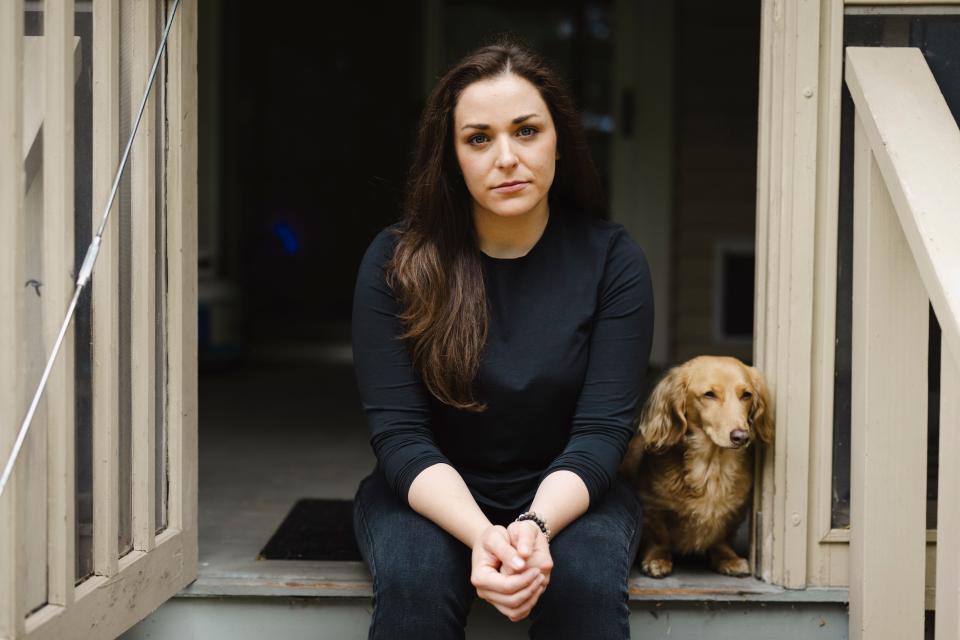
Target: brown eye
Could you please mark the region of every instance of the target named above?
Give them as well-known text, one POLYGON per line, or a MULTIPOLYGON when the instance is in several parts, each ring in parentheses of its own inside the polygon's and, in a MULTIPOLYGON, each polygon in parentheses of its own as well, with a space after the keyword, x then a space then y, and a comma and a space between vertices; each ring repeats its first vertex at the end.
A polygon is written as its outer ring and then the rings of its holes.
POLYGON ((714 399, 718 398, 717 397, 713 391, 709 391, 705 392, 704 397, 714 399))
POLYGON ((752 398, 752 394, 748 391, 747 391, 741 396, 741 400, 747 400, 751 398, 752 398))

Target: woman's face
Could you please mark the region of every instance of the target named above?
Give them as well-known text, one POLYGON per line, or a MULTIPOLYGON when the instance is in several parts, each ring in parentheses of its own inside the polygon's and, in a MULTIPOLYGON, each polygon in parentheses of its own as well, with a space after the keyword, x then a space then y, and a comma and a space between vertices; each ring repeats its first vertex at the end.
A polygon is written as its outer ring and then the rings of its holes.
POLYGON ((509 73, 472 83, 464 89, 455 108, 454 117, 454 135, 457 158, 467 187, 474 201, 474 208, 502 216, 518 216, 530 212, 545 199, 554 179, 557 154, 557 139, 551 115, 537 88, 524 78, 509 73), (502 183, 520 182, 517 186, 498 188, 502 183))

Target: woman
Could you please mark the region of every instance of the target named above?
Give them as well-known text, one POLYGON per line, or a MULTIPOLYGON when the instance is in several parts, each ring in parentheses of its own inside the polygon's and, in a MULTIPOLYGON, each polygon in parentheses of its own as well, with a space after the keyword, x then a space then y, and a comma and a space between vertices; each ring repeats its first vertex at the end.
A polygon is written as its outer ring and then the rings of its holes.
POLYGON ((534 638, 628 638, 627 578, 640 535, 640 508, 635 495, 615 471, 626 449, 652 341, 653 305, 649 268, 642 252, 621 225, 600 218, 604 200, 571 99, 556 74, 536 55, 516 41, 504 39, 473 52, 440 78, 423 111, 402 221, 383 229, 370 244, 358 271, 352 319, 354 363, 378 465, 356 491, 354 522, 358 544, 374 580, 371 638, 461 638, 474 595, 484 598, 512 621, 531 617, 534 638))

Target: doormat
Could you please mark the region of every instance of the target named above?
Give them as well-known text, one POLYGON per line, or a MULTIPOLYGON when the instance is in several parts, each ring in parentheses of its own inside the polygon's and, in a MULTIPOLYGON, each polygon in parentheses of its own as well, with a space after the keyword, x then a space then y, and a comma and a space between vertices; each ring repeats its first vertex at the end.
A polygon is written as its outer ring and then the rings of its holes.
POLYGON ((316 499, 305 498, 297 501, 273 535, 259 553, 257 559, 298 560, 350 560, 361 561, 361 557, 355 541, 352 518, 353 500, 316 499))

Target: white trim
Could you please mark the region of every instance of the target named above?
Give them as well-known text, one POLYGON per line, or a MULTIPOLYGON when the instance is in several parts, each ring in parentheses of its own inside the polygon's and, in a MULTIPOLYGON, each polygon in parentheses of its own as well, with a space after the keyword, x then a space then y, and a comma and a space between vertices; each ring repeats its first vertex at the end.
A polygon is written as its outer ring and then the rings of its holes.
POLYGON ((941 327, 943 345, 960 359, 960 256, 955 249, 960 246, 960 228, 955 213, 960 209, 960 182, 957 170, 960 165, 960 131, 920 50, 906 47, 848 47, 847 52, 847 81, 881 172, 926 290, 941 327))
POLYGON ((934 9, 941 7, 947 7, 960 4, 957 0, 846 0, 844 5, 862 5, 875 6, 893 9, 900 7, 920 8, 925 7, 930 7, 934 9))
MULTIPOLYGON (((903 437, 903 425, 926 424, 927 382, 928 309, 926 294, 873 151, 874 146, 863 125, 869 105, 858 100, 855 138, 853 312, 851 450, 850 631, 851 640, 875 638, 920 638, 924 627, 926 437, 903 437)), ((852 47, 847 54, 847 83, 856 94, 857 60, 852 47)))
POLYGON ((772 455, 765 456, 760 479, 761 522, 759 568, 763 578, 796 589, 807 585, 807 526, 811 418, 814 251, 814 215, 816 205, 818 96, 821 9, 828 0, 791 4, 767 0, 763 4, 758 151, 757 228, 757 273, 754 350, 757 366, 769 381, 778 425, 772 455))
MULTIPOLYGON (((960 260, 954 248, 960 244, 960 226, 954 214, 960 206, 960 181, 956 180, 960 157, 960 131, 920 50, 906 47, 848 47, 846 79, 857 110, 855 218, 855 297, 867 291, 871 297, 855 303, 854 364, 854 407, 853 477, 851 485, 854 527, 851 532, 851 628, 854 638, 879 628, 895 637, 910 637, 922 631, 922 606, 910 600, 932 572, 930 546, 924 544, 926 462, 926 438, 900 438, 893 434, 904 424, 926 424, 928 296, 943 329, 943 362, 960 355, 960 260), (887 356, 888 366, 869 362, 887 356), (865 219, 863 207, 878 207, 865 219), (871 156, 869 171, 863 167, 871 156), (926 563, 917 561, 924 552, 926 563)), ((948 545, 938 561, 953 564, 958 553, 956 536, 942 531, 941 544, 948 545)), ((939 508, 948 528, 955 522, 957 505, 940 497, 939 508)), ((957 414, 946 402, 941 424, 949 429, 957 414)), ((942 398, 950 398, 951 371, 942 398)), ((933 590, 928 585, 924 605, 929 607, 933 590)), ((938 569, 950 574, 946 564, 938 569)))
POLYGON ((942 347, 941 358, 941 396, 937 527, 943 533, 943 541, 937 548, 935 636, 938 640, 960 638, 960 507, 960 415, 960 370, 957 359, 952 357, 948 350, 942 347))
POLYGON ((841 2, 833 1, 823 16, 821 30, 823 51, 820 62, 820 127, 818 131, 818 188, 816 214, 815 280, 811 412, 811 504, 809 512, 811 531, 808 549, 812 570, 807 582, 820 585, 847 584, 844 558, 840 560, 841 571, 834 571, 834 554, 846 554, 848 549, 824 549, 818 544, 834 531, 839 531, 849 540, 849 531, 832 529, 832 519, 834 375, 835 361, 837 264, 839 209, 843 23, 843 7, 841 2))
POLYGON ((844 10, 844 15, 956 15, 960 14, 960 6, 946 6, 942 5, 936 6, 915 5, 911 6, 847 6, 844 10))
MULTIPOLYGON (((24 102, 23 85, 24 41, 23 0, 0 1, 0 139, 7 141, 0 146, 0 459, 4 465, 13 446, 26 406, 21 371, 22 366, 24 253, 24 160, 22 147, 24 102)), ((24 547, 25 520, 14 516, 25 509, 26 477, 21 463, 14 471, 0 500, 0 637, 12 637, 23 632, 27 566, 24 547)))

